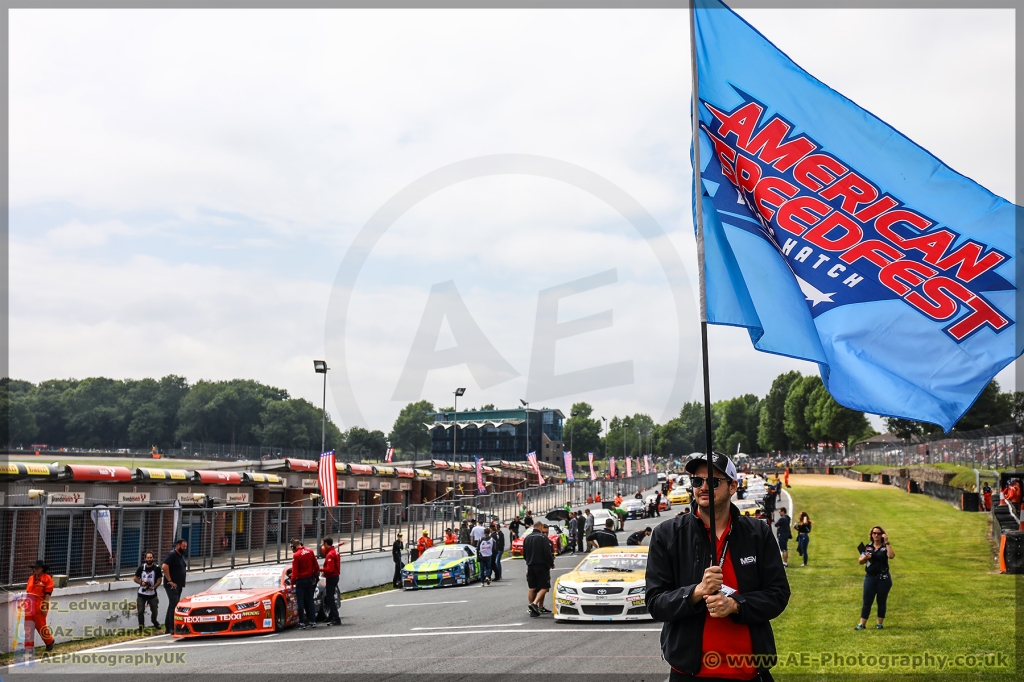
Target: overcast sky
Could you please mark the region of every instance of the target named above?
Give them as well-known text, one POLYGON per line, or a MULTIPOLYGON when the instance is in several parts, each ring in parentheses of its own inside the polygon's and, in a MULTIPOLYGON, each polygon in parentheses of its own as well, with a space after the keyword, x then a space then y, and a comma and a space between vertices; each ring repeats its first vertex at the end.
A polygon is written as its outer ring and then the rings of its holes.
MULTIPOLYGON (((675 296, 687 296, 686 311, 695 312, 696 260, 690 213, 688 22, 685 10, 516 11, 390 10, 288 11, 10 10, 10 372, 20 379, 185 375, 189 380, 254 378, 320 404, 322 387, 310 361, 330 355, 338 338, 324 346, 328 304, 345 253, 370 216, 405 186, 447 164, 489 154, 533 154, 575 164, 615 185, 650 212, 684 263, 691 286, 672 289, 652 247, 601 197, 547 177, 507 175, 471 179, 430 194, 398 219, 370 253, 351 293, 344 337, 351 388, 365 425, 387 431, 405 400, 392 400, 434 285, 451 280, 483 336, 510 369, 501 382, 483 389, 466 364, 428 372, 420 397, 447 406, 456 385, 468 387, 459 409, 487 403, 510 406, 527 395, 540 291, 613 269, 616 282, 561 300, 559 322, 611 310, 613 325, 556 342, 555 374, 612 363, 631 363, 632 383, 536 401, 568 412, 572 401, 587 400, 601 416, 645 411, 661 421, 674 410, 673 383, 683 380, 682 396, 700 397, 697 317, 677 325, 675 296)), ((1014 202, 1014 25, 1013 10, 740 10, 743 16, 805 69, 891 124, 958 171, 1014 202)), ((766 393, 774 376, 789 369, 816 372, 810 364, 755 352, 743 330, 711 328, 712 398, 766 393)), ((334 405, 329 385, 327 407, 346 428, 355 420, 334 405)), ((434 347, 451 347, 457 340, 446 322, 434 347)), ((1010 370, 999 381, 1013 389, 1010 370)))

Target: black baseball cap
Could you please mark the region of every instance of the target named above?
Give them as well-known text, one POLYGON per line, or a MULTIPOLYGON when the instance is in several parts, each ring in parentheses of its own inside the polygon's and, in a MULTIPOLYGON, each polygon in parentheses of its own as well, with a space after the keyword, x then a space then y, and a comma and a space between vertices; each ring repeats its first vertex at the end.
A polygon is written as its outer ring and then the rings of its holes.
MULTIPOLYGON (((735 465, 728 457, 721 453, 713 452, 711 460, 713 467, 732 481, 738 480, 738 474, 735 465)), ((684 468, 687 473, 692 475, 698 466, 707 464, 707 456, 691 458, 685 465, 684 468)))

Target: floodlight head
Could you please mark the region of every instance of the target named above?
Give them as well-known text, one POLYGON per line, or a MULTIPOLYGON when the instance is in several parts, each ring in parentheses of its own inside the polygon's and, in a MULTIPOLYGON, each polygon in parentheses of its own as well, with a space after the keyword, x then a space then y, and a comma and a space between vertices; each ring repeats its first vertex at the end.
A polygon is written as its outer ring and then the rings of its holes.
POLYGON ((315 493, 311 493, 309 496, 311 500, 315 500, 320 498, 321 497, 319 494, 315 493))
POLYGON ((194 501, 198 502, 203 500, 206 496, 205 494, 201 493, 193 493, 192 497, 194 501))
POLYGON ((327 366, 326 361, 320 360, 315 360, 313 361, 315 372, 318 373, 326 373, 329 369, 327 366))
POLYGON ((529 403, 523 399, 520 399, 521 404, 525 407, 526 405, 527 407, 529 403))
POLYGON ((44 496, 47 493, 43 490, 35 489, 30 489, 27 494, 30 499, 37 499, 44 496))
POLYGON ((464 394, 466 390, 465 388, 457 388, 455 392, 455 396, 458 397, 462 397, 464 394))

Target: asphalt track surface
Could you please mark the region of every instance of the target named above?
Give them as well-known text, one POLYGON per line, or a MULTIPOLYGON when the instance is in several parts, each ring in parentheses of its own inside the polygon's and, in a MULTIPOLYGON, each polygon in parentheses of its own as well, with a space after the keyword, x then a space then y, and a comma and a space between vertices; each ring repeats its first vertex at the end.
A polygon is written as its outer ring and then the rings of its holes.
MULTIPOLYGON (((251 680, 268 680, 292 678, 325 679, 342 675, 345 679, 416 680, 548 679, 555 680, 610 679, 663 681, 670 670, 660 655, 660 624, 653 621, 588 623, 554 621, 549 613, 536 618, 529 617, 524 562, 507 559, 503 561, 503 579, 485 587, 476 582, 471 586, 410 591, 394 590, 342 601, 342 626, 303 630, 292 628, 276 634, 247 637, 215 637, 198 640, 174 640, 165 635, 79 652, 105 658, 88 662, 37 664, 31 668, 7 668, 3 679, 38 676, 69 680, 127 674, 184 676, 190 679, 220 677, 251 680), (174 663, 157 665, 145 660, 146 653, 152 657, 183 653, 174 663), (110 654, 129 655, 142 662, 110 662, 110 654)), ((626 522, 626 532, 618 534, 621 545, 632 531, 673 518, 680 507, 657 517, 626 522)), ((556 558, 552 579, 576 566, 583 557, 566 553, 556 558)), ((787 493, 784 504, 793 506, 787 493)), ((552 606, 550 592, 545 605, 552 606)))

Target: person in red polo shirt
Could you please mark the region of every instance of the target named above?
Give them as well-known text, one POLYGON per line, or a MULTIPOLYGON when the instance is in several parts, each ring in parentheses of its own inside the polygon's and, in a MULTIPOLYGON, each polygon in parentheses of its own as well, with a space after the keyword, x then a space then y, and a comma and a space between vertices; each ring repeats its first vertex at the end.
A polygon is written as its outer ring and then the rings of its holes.
POLYGON ((322 573, 325 579, 325 604, 328 608, 328 626, 341 625, 336 595, 340 579, 340 557, 334 545, 332 537, 325 537, 322 542, 321 553, 324 557, 322 573))
POLYGON ((28 598, 25 616, 25 638, 27 643, 34 635, 28 624, 33 623, 34 628, 42 637, 47 653, 53 650, 55 641, 46 620, 52 594, 54 589, 54 581, 48 573, 48 568, 43 560, 37 560, 32 567, 32 573, 27 580, 26 593, 28 598))
POLYGON ((736 468, 726 455, 712 453, 714 483, 707 481, 707 459, 691 459, 686 466, 697 502, 697 513, 681 515, 656 527, 651 537, 646 580, 646 604, 654 620, 664 623, 661 639, 664 658, 671 665, 670 682, 689 680, 773 680, 769 669, 776 663, 776 646, 769 621, 781 615, 789 601, 790 589, 777 544, 769 528, 764 522, 742 515, 730 501, 738 486, 736 468), (710 494, 714 493, 716 541, 710 538, 710 494))
POLYGON ((290 540, 293 553, 291 575, 292 584, 295 588, 299 614, 299 629, 315 628, 316 614, 314 603, 314 597, 315 585, 319 578, 320 568, 314 553, 303 545, 298 538, 290 540))

